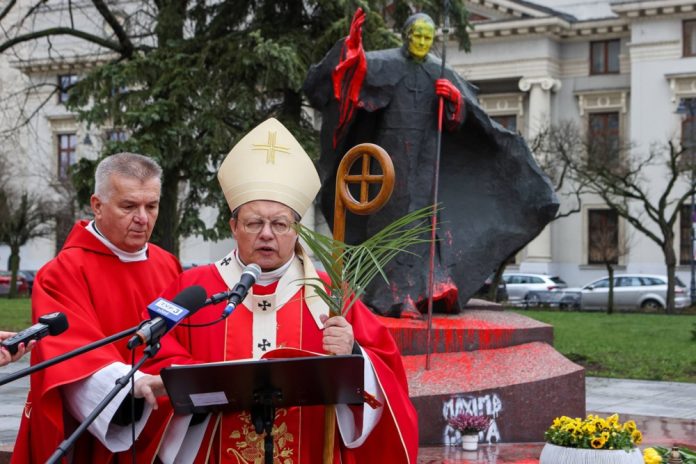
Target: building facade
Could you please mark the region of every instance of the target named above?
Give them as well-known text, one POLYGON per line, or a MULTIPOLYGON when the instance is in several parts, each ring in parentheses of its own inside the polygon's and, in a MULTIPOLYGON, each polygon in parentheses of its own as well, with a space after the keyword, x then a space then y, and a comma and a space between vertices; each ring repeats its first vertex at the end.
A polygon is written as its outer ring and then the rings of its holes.
MULTIPOLYGON (((653 145, 682 139, 696 130, 692 108, 696 109, 696 0, 467 0, 473 27, 471 53, 464 53, 452 41, 448 42, 447 63, 480 88, 480 103, 496 121, 532 140, 544 127, 569 120, 588 130, 608 134, 632 145, 633 150, 647 152, 653 145)), ((65 109, 66 90, 82 74, 109 57, 76 38, 61 37, 49 47, 28 44, 0 55, 0 93, 31 103, 25 107, 41 108, 13 133, 13 155, 18 161, 12 180, 42 189, 49 178, 64 179, 70 165, 81 157, 95 157, 105 143, 128 136, 115 127, 87 127, 78 123, 75 115, 65 109), (21 95, 16 91, 23 88, 31 90, 21 95), (60 48, 63 56, 50 55, 60 48)), ((600 199, 586 196, 580 204, 560 191, 561 211, 579 207, 579 212, 553 222, 515 258, 508 268, 559 275, 574 287, 605 275, 605 267, 595 259, 592 231, 602 224, 612 224, 617 232, 613 239, 618 247, 629 243, 628 252, 618 258, 617 269, 628 272, 665 273, 664 257, 657 245, 617 216, 600 199)), ((230 242, 212 243, 193 237, 181 242, 181 259, 184 264, 211 262, 229 250, 230 242)), ((675 246, 679 259, 678 276, 687 283, 690 279, 691 223, 688 207, 675 226, 675 246)), ((22 248, 21 269, 37 269, 53 256, 61 238, 47 237, 22 248)), ((59 5, 46 8, 40 20, 49 23, 68 14, 68 9, 59 5)), ((644 174, 658 193, 666 176, 657 168, 644 174)), ((0 114, 0 128, 12 128, 18 119, 7 107, 0 114)), ((6 267, 7 247, 0 247, 0 268, 6 267)), ((119 1, 125 13, 139 2, 119 1)), ((71 18, 88 24, 92 19, 86 16, 71 18)), ((92 21, 95 31, 105 25, 92 21)), ((207 212, 211 221, 216 211, 207 212)), ((24 24, 29 29, 38 25, 24 24)))
MULTIPOLYGON (((672 140, 683 145, 691 132, 693 115, 687 110, 696 95, 696 0, 627 1, 607 0, 538 0, 534 1, 474 0, 467 3, 473 25, 471 53, 460 52, 452 42, 447 51, 448 61, 460 74, 479 86, 481 104, 494 119, 531 140, 545 127, 568 121, 583 129, 586 136, 601 134, 631 146, 632 156, 639 156, 672 140)), ((561 212, 579 208, 578 212, 553 222, 519 254, 509 268, 559 275, 572 286, 579 286, 606 275, 606 267, 597 257, 596 229, 610 223, 616 232, 612 239, 623 254, 617 258, 617 271, 665 274, 666 269, 662 252, 656 244, 609 209, 601 199, 586 195, 579 201, 560 190, 561 212)), ((691 218, 688 204, 679 215, 674 231, 678 263, 677 274, 685 283, 690 281, 691 247, 691 218)), ((666 182, 666 173, 657 166, 646 170, 644 176, 655 202, 666 182)), ((682 194, 688 187, 689 179, 682 179, 674 195, 682 194)))

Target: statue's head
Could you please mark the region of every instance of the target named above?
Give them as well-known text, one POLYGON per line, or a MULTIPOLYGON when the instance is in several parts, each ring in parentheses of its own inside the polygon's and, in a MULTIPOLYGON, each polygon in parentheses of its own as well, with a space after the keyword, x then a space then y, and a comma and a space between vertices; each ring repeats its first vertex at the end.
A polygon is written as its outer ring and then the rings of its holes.
POLYGON ((409 17, 406 21, 402 30, 402 38, 405 44, 407 44, 408 50, 411 56, 417 60, 421 60, 425 58, 433 44, 435 33, 435 24, 431 17, 424 13, 417 13, 409 17))

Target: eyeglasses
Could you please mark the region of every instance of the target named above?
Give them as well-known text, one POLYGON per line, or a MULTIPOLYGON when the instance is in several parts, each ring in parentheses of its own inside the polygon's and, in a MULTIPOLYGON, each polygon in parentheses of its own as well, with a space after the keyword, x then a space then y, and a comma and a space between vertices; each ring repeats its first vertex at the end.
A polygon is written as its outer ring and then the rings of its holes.
POLYGON ((252 234, 257 234, 261 232, 267 223, 269 223, 273 233, 277 235, 282 235, 288 233, 291 229, 294 223, 284 219, 275 219, 271 220, 261 219, 253 219, 248 221, 242 222, 242 226, 245 232, 252 234))

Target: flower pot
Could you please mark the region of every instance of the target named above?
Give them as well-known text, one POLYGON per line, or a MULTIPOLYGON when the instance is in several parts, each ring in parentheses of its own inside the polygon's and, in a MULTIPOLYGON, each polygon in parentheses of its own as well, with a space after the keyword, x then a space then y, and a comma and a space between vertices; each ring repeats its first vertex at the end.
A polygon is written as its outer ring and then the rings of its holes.
POLYGON ((644 464, 643 457, 638 448, 634 448, 627 452, 623 450, 583 449, 575 448, 568 448, 546 443, 541 453, 539 464, 644 464))
POLYGON ((478 433, 474 434, 465 434, 461 436, 462 440, 462 449, 466 451, 473 451, 477 450, 478 446, 479 438, 478 433))

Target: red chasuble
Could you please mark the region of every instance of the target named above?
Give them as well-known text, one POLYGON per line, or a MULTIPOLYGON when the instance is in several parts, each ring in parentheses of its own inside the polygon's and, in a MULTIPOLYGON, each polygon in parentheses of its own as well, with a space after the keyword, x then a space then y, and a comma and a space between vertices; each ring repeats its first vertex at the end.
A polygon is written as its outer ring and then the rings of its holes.
MULTIPOLYGON (((31 352, 33 365, 140 324, 142 312, 182 270, 174 256, 149 243, 147 260, 136 262, 122 262, 85 228, 87 221, 81 221, 75 225, 58 256, 42 267, 37 275, 32 296, 32 311, 34 323, 44 314, 59 311, 66 314, 70 328, 61 335, 42 339, 31 352)), ((32 375, 30 389, 12 459, 12 463, 44 463, 53 453, 59 444, 79 425, 64 409, 59 387, 87 377, 113 362, 131 363, 131 353, 126 347, 127 340, 121 340, 55 365, 32 375)), ((73 463, 109 463, 114 457, 104 446, 86 431, 73 448, 73 463)), ((143 456, 151 456, 146 462, 151 462, 158 443, 148 438, 161 433, 161 428, 167 425, 166 408, 161 408, 151 416, 147 426, 136 443, 143 456), (159 413, 165 417, 155 417, 159 413)), ((118 463, 130 462, 130 452, 119 453, 118 463)), ((136 360, 140 358, 141 350, 136 355, 136 360)))
MULTIPOLYGON (((256 358, 275 348, 295 348, 322 353, 322 333, 314 316, 304 300, 304 290, 297 280, 284 278, 280 282, 266 287, 255 285, 252 293, 223 322, 203 328, 178 327, 162 341, 162 347, 149 371, 153 373, 168 365, 256 358), (269 319, 262 313, 265 307, 271 308, 275 304, 276 314, 269 319), (259 328, 258 320, 267 321, 274 327, 259 328)), ((417 414, 408 396, 408 387, 400 355, 393 339, 387 330, 362 303, 356 302, 345 317, 352 325, 356 340, 370 358, 387 400, 380 421, 362 446, 351 450, 345 447, 337 430, 335 463, 383 462, 415 464, 418 444, 417 414)), ((324 406, 281 408, 277 411, 273 431, 275 450, 274 461, 284 464, 306 464, 321 463, 324 425, 324 406)), ((220 421, 213 417, 196 462, 219 462, 239 464, 255 463, 263 460, 263 434, 255 434, 249 411, 240 413, 224 414, 220 421)), ((184 288, 194 285, 203 286, 209 295, 227 290, 230 284, 225 282, 218 269, 226 265, 236 265, 231 255, 217 263, 185 271, 164 294, 165 298, 171 298, 184 288)), ((199 324, 216 320, 222 313, 225 303, 201 309, 190 318, 190 323, 199 324)))

